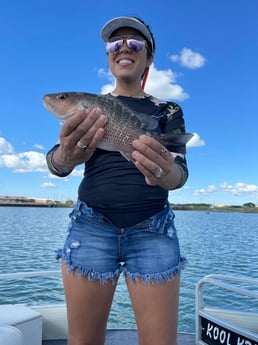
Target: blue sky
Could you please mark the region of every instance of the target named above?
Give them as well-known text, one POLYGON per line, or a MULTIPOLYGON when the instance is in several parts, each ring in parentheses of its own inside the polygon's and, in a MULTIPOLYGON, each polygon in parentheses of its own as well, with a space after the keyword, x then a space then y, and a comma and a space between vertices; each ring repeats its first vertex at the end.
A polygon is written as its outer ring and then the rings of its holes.
POLYGON ((56 0, 11 0, 0 5, 0 36, 1 40, 0 73, 0 195, 20 195, 28 197, 57 199, 61 200, 76 199, 78 186, 82 176, 82 166, 77 167, 69 177, 64 179, 55 178, 46 170, 45 153, 58 139, 60 124, 42 105, 42 96, 46 93, 64 91, 83 91, 95 93, 107 92, 112 89, 113 80, 109 72, 103 43, 100 37, 100 31, 105 22, 116 16, 125 15, 136 15, 145 20, 151 27, 157 43, 157 50, 145 91, 164 99, 173 100, 180 104, 184 112, 187 130, 196 134, 188 146, 187 154, 190 176, 186 185, 179 191, 170 192, 169 201, 176 203, 204 203, 240 205, 246 202, 252 202, 258 205, 258 142, 257 138, 258 120, 257 74, 258 68, 258 0, 216 0, 120 1, 104 2, 56 0))

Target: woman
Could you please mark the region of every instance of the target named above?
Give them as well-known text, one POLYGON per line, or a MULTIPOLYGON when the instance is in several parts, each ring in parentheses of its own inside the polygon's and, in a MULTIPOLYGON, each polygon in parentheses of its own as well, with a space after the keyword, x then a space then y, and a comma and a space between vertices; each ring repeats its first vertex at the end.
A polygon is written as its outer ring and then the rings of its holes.
MULTIPOLYGON (((50 171, 57 176, 67 176, 76 165, 86 161, 84 176, 78 191, 78 200, 70 216, 71 220, 67 237, 63 249, 58 251, 58 257, 62 259, 62 271, 67 305, 69 330, 68 345, 104 345, 106 326, 116 286, 120 273, 124 273, 135 316, 141 345, 176 345, 179 286, 179 274, 186 260, 180 256, 179 244, 173 220, 174 215, 168 203, 168 191, 182 187, 187 180, 188 172, 185 157, 185 145, 166 148, 150 136, 143 135, 133 142, 134 151, 132 155, 134 162, 129 162, 117 152, 103 150, 96 147, 104 135, 107 118, 98 107, 90 111, 79 111, 63 125, 60 134, 60 144, 54 146, 47 155, 47 160, 50 171)), ((101 34, 106 46, 109 67, 116 80, 116 85, 111 95, 138 112, 147 114, 158 120, 160 132, 173 133, 185 132, 183 114, 181 109, 177 104, 160 100, 144 92, 142 82, 146 78, 155 50, 155 40, 149 28, 141 19, 133 17, 120 17, 110 20, 103 28, 101 34)))

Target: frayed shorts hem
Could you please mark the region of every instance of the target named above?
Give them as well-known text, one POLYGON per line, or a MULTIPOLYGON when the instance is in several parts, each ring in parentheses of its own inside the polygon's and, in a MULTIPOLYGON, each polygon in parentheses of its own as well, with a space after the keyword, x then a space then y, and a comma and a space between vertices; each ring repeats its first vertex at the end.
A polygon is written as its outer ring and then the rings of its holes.
MULTIPOLYGON (((132 283, 136 283, 140 281, 146 284, 156 284, 156 283, 160 284, 172 281, 175 276, 180 275, 182 270, 186 267, 187 261, 185 257, 182 257, 178 265, 175 267, 160 273, 147 274, 133 273, 129 272, 126 267, 122 267, 114 272, 107 272, 103 273, 97 272, 91 270, 87 270, 82 267, 77 267, 72 265, 67 262, 67 259, 63 259, 64 261, 64 265, 68 267, 68 275, 73 271, 77 271, 78 278, 87 277, 89 281, 98 281, 102 284, 106 284, 109 280, 114 285, 117 281, 120 275, 123 274, 126 280, 128 280, 132 283)), ((60 259, 62 255, 60 249, 56 259, 60 259)))

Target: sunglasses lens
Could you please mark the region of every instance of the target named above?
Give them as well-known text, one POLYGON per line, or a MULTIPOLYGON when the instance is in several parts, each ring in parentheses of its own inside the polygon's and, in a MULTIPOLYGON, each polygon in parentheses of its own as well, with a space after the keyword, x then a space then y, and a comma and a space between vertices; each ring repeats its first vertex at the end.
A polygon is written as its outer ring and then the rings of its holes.
POLYGON ((131 39, 127 39, 127 46, 135 52, 140 52, 144 49, 145 45, 145 41, 143 40, 131 39))
POLYGON ((129 49, 133 50, 135 52, 140 52, 144 49, 145 45, 145 41, 143 40, 133 38, 129 38, 123 39, 124 38, 115 39, 114 37, 112 41, 112 39, 107 42, 106 43, 106 49, 107 53, 111 54, 115 54, 119 52, 119 51, 123 45, 124 41, 126 41, 126 43, 129 49))
POLYGON ((124 40, 120 39, 115 41, 110 41, 106 43, 106 49, 107 53, 114 54, 118 52, 121 48, 123 44, 123 41, 124 40))

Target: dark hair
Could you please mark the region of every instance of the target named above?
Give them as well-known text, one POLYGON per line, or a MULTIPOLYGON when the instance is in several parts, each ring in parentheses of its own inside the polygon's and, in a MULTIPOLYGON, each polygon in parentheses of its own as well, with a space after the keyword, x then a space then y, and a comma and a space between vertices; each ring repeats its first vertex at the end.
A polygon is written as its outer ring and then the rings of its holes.
POLYGON ((152 32, 149 25, 148 25, 140 18, 135 16, 134 18, 141 22, 146 27, 150 34, 152 39, 153 44, 150 43, 149 40, 146 39, 148 46, 149 50, 148 48, 148 53, 149 55, 153 55, 155 51, 156 47, 156 45, 153 33, 152 32))

